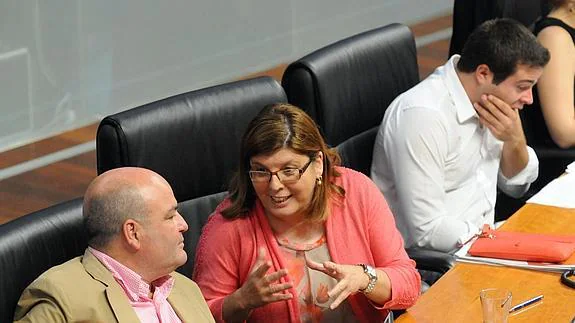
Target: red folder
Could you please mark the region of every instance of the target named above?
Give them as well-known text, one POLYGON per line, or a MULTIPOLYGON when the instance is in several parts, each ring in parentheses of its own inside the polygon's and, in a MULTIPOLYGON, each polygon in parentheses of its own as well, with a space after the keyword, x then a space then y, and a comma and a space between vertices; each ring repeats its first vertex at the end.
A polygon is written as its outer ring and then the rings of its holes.
POLYGON ((488 257, 493 258, 517 260, 543 262, 562 262, 569 258, 575 250, 575 236, 566 236, 542 234, 534 234, 515 232, 506 232, 494 230, 486 226, 481 234, 473 244, 468 252, 473 256, 488 257))

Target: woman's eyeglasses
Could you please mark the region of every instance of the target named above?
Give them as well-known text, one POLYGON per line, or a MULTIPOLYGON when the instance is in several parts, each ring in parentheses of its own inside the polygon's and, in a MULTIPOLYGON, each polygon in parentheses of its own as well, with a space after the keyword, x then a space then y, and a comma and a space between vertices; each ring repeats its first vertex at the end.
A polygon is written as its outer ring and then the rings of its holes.
POLYGON ((249 175, 252 182, 257 183, 269 183, 273 175, 277 176, 280 182, 284 184, 295 183, 300 179, 302 175, 307 169, 314 159, 310 158, 309 162, 301 168, 286 168, 275 172, 265 171, 249 171, 249 175))

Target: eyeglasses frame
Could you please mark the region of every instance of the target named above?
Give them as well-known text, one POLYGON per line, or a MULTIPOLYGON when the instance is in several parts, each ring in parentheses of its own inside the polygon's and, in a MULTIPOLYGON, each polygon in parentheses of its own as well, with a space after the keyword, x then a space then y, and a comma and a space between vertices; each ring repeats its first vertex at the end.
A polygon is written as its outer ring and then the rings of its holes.
POLYGON ((286 170, 298 170, 299 174, 299 176, 297 180, 286 182, 289 184, 298 182, 314 160, 315 157, 310 157, 310 160, 301 168, 286 168, 278 170, 279 171, 272 172, 268 170, 264 171, 254 171, 252 170, 248 171, 248 175, 252 183, 260 184, 262 183, 266 183, 265 181, 254 181, 251 176, 252 173, 264 173, 264 172, 269 174, 269 177, 267 183, 271 182, 272 177, 275 175, 282 184, 286 184, 280 177, 278 174, 279 173, 286 170))

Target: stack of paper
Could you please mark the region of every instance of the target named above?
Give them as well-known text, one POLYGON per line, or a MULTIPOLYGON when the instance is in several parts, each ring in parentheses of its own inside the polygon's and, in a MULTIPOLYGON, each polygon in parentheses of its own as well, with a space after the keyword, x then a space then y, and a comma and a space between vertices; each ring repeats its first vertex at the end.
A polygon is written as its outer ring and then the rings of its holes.
POLYGON ((566 208, 575 208, 575 163, 571 163, 566 174, 557 178, 549 183, 540 191, 527 201, 527 203, 531 203, 554 206, 566 208))

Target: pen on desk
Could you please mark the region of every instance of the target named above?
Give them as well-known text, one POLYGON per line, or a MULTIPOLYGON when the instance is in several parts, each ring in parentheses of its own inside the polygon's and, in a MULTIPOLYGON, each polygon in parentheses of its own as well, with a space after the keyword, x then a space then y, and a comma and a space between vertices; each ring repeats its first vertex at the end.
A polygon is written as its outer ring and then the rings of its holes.
POLYGON ((539 301, 543 299, 543 295, 540 295, 535 297, 518 304, 512 307, 509 311, 509 313, 512 313, 530 305, 539 301))

